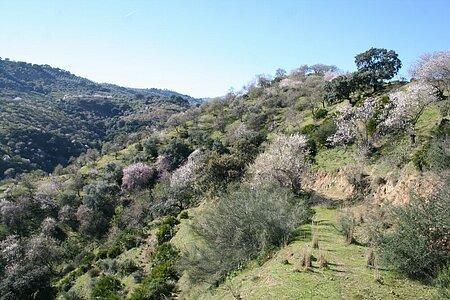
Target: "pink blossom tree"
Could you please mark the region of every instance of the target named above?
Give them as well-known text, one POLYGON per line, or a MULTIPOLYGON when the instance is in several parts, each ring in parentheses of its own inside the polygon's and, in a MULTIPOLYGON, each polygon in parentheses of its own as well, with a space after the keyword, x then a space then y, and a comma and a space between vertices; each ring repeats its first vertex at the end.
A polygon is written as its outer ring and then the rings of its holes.
POLYGON ((124 168, 123 171, 122 188, 125 190, 139 189, 143 188, 148 185, 150 181, 154 175, 154 169, 151 167, 143 163, 136 163, 124 168))

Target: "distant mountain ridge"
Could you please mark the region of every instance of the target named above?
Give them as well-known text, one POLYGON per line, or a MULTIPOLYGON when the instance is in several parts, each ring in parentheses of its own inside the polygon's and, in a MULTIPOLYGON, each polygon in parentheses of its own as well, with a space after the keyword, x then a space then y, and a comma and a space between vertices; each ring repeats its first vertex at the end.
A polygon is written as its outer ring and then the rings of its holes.
POLYGON ((71 157, 76 157, 89 149, 101 149, 105 143, 116 146, 125 144, 140 135, 162 127, 171 115, 185 110, 193 105, 198 105, 203 100, 172 91, 153 88, 145 89, 129 88, 107 83, 98 83, 52 66, 12 61, 8 59, 0 59, 0 179, 33 170, 43 170, 50 173, 57 164, 66 165, 71 157))
POLYGON ((120 94, 128 96, 147 97, 178 97, 188 101, 191 105, 201 103, 201 99, 196 98, 166 89, 148 88, 143 89, 137 88, 131 88, 105 83, 98 83, 85 78, 74 75, 68 71, 50 66, 10 60, 0 58, 0 90, 2 94, 7 93, 25 93, 34 92, 47 95, 53 93, 59 94, 76 93, 83 95, 91 93, 114 94, 120 94))

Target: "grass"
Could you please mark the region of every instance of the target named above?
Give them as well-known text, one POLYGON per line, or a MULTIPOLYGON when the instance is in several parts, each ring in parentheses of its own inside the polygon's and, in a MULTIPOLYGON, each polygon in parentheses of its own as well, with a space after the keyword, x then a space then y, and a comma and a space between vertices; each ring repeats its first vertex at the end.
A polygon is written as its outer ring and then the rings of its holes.
POLYGON ((441 119, 441 116, 439 108, 437 105, 433 105, 425 109, 423 113, 418 120, 417 124, 416 125, 416 129, 419 136, 421 136, 428 137, 430 134, 433 128, 435 128, 439 123, 441 119))
POLYGON ((90 299, 91 289, 91 276, 87 273, 85 273, 85 274, 79 277, 78 278, 75 282, 71 289, 73 291, 82 299, 90 299))
POLYGON ((335 172, 344 167, 351 165, 355 163, 355 159, 356 153, 353 145, 349 147, 338 147, 329 149, 325 148, 319 150, 315 158, 316 160, 316 168, 321 171, 331 172, 335 172))
MULTIPOLYGON (((336 226, 337 210, 317 206, 315 218, 319 232, 319 249, 311 249, 311 235, 306 235, 277 252, 275 256, 261 266, 254 263, 214 290, 209 289, 200 294, 195 289, 185 290, 181 296, 190 299, 233 299, 233 293, 238 295, 243 299, 431 299, 437 296, 435 288, 401 277, 393 272, 386 270, 375 270, 366 267, 366 247, 358 245, 346 245, 343 237, 338 233, 336 226), (304 250, 310 250, 313 256, 312 267, 308 270, 296 271, 297 265, 304 250), (317 259, 322 252, 328 263, 328 268, 320 268, 317 259)), ((311 228, 311 224, 302 226, 303 231, 308 232, 311 228)))

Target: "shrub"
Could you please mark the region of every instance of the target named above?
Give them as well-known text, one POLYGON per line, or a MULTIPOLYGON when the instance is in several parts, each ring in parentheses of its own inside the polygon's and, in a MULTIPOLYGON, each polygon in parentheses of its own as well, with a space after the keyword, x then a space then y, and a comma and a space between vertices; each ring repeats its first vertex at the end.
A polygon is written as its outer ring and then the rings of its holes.
POLYGON ((314 230, 313 233, 311 245, 312 245, 312 248, 317 249, 319 249, 319 239, 318 234, 316 230, 314 230))
POLYGON ((440 296, 444 299, 450 299, 450 264, 446 265, 448 266, 445 266, 440 270, 438 275, 436 279, 436 284, 438 288, 440 296))
POLYGON ((375 266, 375 256, 374 252, 372 248, 369 248, 366 253, 365 258, 366 256, 366 267, 370 268, 374 268, 375 266))
POLYGON ((93 261, 95 259, 95 255, 93 253, 89 252, 88 252, 84 254, 80 260, 79 264, 82 265, 90 265, 93 261))
POLYGON ((321 251, 319 254, 317 261, 319 267, 322 268, 326 268, 328 265, 328 261, 326 259, 324 252, 321 251))
POLYGON ((417 169, 421 171, 425 169, 424 168, 428 167, 427 157, 427 153, 429 145, 428 144, 423 147, 415 151, 412 156, 412 161, 414 165, 417 169))
POLYGON ((170 240, 173 236, 173 232, 172 227, 168 224, 164 224, 160 225, 156 234, 158 244, 161 244, 170 240))
POLYGON ((140 287, 136 289, 133 293, 130 298, 132 300, 148 300, 169 299, 172 292, 175 286, 173 282, 167 280, 167 275, 165 274, 169 272, 169 265, 160 265, 152 270, 152 274, 144 279, 140 287))
POLYGON ((91 295, 93 299, 106 299, 110 300, 117 299, 121 299, 121 295, 120 292, 122 288, 122 284, 118 279, 113 276, 109 275, 104 275, 99 278, 96 282, 92 290, 91 295))
POLYGON ((168 226, 173 227, 178 224, 179 224, 179 221, 173 216, 169 216, 165 218, 164 218, 161 224, 164 225, 170 225, 168 226))
POLYGON ((189 155, 192 151, 189 146, 182 140, 177 138, 173 138, 165 147, 163 147, 159 154, 168 158, 169 166, 169 170, 173 170, 177 168, 189 155))
POLYGON ((307 269, 311 267, 312 267, 312 254, 310 250, 311 249, 305 248, 303 249, 302 250, 301 255, 299 261, 299 270, 303 269, 307 269))
POLYGON ((128 229, 121 232, 120 233, 116 239, 115 242, 116 245, 119 245, 126 250, 139 246, 142 240, 141 237, 142 232, 136 229, 128 229))
POLYGON ((141 269, 136 263, 136 262, 130 259, 128 259, 118 265, 118 270, 121 275, 128 275, 137 271, 141 269))
POLYGON ((348 212, 343 214, 342 214, 338 221, 339 223, 339 229, 341 233, 345 236, 345 240, 347 244, 351 244, 354 240, 353 236, 354 230, 357 224, 357 222, 353 214, 353 213, 348 212))
POLYGON ((174 230, 174 226, 178 224, 179 222, 176 218, 172 216, 168 216, 163 220, 161 224, 158 228, 156 235, 158 243, 158 244, 162 244, 169 241, 173 236, 175 232, 174 230))
POLYGON ((335 124, 331 118, 327 118, 327 119, 323 121, 320 125, 316 125, 312 124, 307 125, 301 129, 301 133, 306 134, 309 140, 311 140, 315 142, 317 146, 322 146, 320 147, 328 146, 329 143, 327 141, 328 138, 335 134, 337 128, 335 124))
POLYGON ((182 219, 189 219, 189 216, 188 211, 184 210, 186 211, 182 211, 179 215, 179 219, 181 220, 182 219))
POLYGON ((179 254, 178 250, 171 244, 169 243, 163 243, 165 244, 158 245, 155 250, 155 252, 153 258, 153 265, 163 264, 169 262, 172 264, 174 264, 179 254))
POLYGON ((301 127, 300 133, 310 136, 310 134, 311 134, 315 131, 318 126, 319 125, 312 124, 309 124, 305 125, 302 129, 301 127))
POLYGON ((154 256, 152 269, 150 273, 143 281, 140 287, 135 290, 129 299, 135 300, 152 299, 156 300, 169 298, 175 287, 175 282, 178 280, 179 276, 174 267, 175 264, 178 259, 178 252, 170 243, 164 243, 156 248, 154 256))
POLYGON ((106 258, 107 259, 98 260, 96 264, 102 271, 108 273, 113 274, 117 272, 118 268, 118 264, 116 259, 106 258))
POLYGON ((306 221, 311 215, 310 210, 305 202, 296 198, 290 190, 272 185, 268 185, 253 189, 246 186, 230 188, 229 192, 223 195, 217 204, 208 208, 197 220, 192 229, 204 242, 203 246, 199 246, 186 253, 182 262, 184 268, 193 282, 219 282, 232 271, 241 268, 247 261, 256 257, 273 246, 278 246, 288 241, 291 233, 298 225, 306 221))
POLYGON ((402 206, 393 208, 393 227, 389 231, 382 233, 375 239, 381 251, 381 257, 384 262, 410 277, 428 280, 436 277, 438 271, 450 261, 448 253, 450 246, 450 203, 449 199, 450 195, 448 185, 437 194, 432 196, 428 199, 424 199, 413 195, 410 202, 402 206))
POLYGON ((107 251, 107 256, 110 258, 114 258, 120 255, 123 251, 123 249, 121 245, 115 244, 107 251))
POLYGON ((147 139, 142 143, 143 149, 146 155, 151 158, 156 158, 158 154, 158 148, 159 142, 157 138, 155 137, 150 137, 147 139))
POLYGON ((321 108, 316 111, 315 112, 313 115, 314 119, 317 120, 325 118, 327 116, 328 112, 326 109, 322 108, 321 108))
POLYGON ((69 273, 62 279, 58 282, 57 286, 60 292, 61 291, 66 291, 70 290, 70 289, 78 277, 84 274, 83 270, 81 268, 77 268, 69 273))

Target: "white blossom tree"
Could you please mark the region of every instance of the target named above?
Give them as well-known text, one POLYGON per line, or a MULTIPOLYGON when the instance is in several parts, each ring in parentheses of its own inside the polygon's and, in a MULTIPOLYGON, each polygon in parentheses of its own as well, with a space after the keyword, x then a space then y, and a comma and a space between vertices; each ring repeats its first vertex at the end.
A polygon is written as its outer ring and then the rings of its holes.
POLYGON ((41 231, 43 235, 48 236, 52 236, 56 233, 58 228, 57 227, 58 225, 55 219, 51 217, 48 217, 44 219, 41 225, 41 231))
POLYGON ((387 117, 381 124, 384 130, 388 131, 401 130, 406 130, 411 138, 411 142, 415 144, 416 130, 416 125, 420 117, 428 106, 433 103, 439 101, 439 98, 437 97, 436 88, 422 81, 415 82, 404 90, 399 90, 389 95, 390 101, 387 117))
POLYGON ((299 194, 303 189, 303 183, 308 174, 310 164, 308 156, 309 152, 307 148, 307 139, 304 135, 294 134, 292 135, 280 135, 275 138, 265 151, 259 155, 249 169, 251 176, 251 180, 253 184, 258 185, 270 182, 277 182, 282 186, 291 188, 294 193, 299 194))
POLYGON ((375 114, 380 104, 375 98, 367 98, 361 106, 346 106, 340 109, 339 113, 335 120, 337 130, 334 135, 333 135, 327 139, 330 144, 335 145, 350 144, 348 143, 356 142, 362 154, 367 155, 372 147, 373 141, 375 134, 371 125, 374 121, 375 114))
POLYGON ((411 75, 413 78, 424 82, 434 87, 439 93, 439 97, 444 100, 444 92, 450 88, 450 51, 444 51, 442 52, 438 52, 431 54, 425 54, 415 63, 410 71, 411 75))
POLYGON ((170 186, 174 188, 178 188, 187 189, 192 187, 195 183, 200 174, 203 165, 204 159, 203 153, 199 148, 190 154, 186 162, 172 173, 170 180, 170 186))
POLYGON ((323 79, 325 82, 329 82, 336 78, 340 76, 345 75, 345 73, 337 69, 333 70, 330 70, 324 73, 323 78, 323 79))
POLYGON ((19 237, 16 235, 9 235, 1 241, 0 242, 0 255, 4 260, 6 263, 11 265, 20 260, 23 254, 23 245, 21 245, 19 237))
POLYGON ((190 205, 196 188, 197 188, 199 179, 202 174, 202 169, 205 165, 205 160, 206 158, 203 151, 199 149, 197 149, 190 154, 185 163, 178 168, 171 174, 169 182, 170 188, 170 199, 173 203, 173 206, 175 206, 182 210, 187 206, 190 205))

